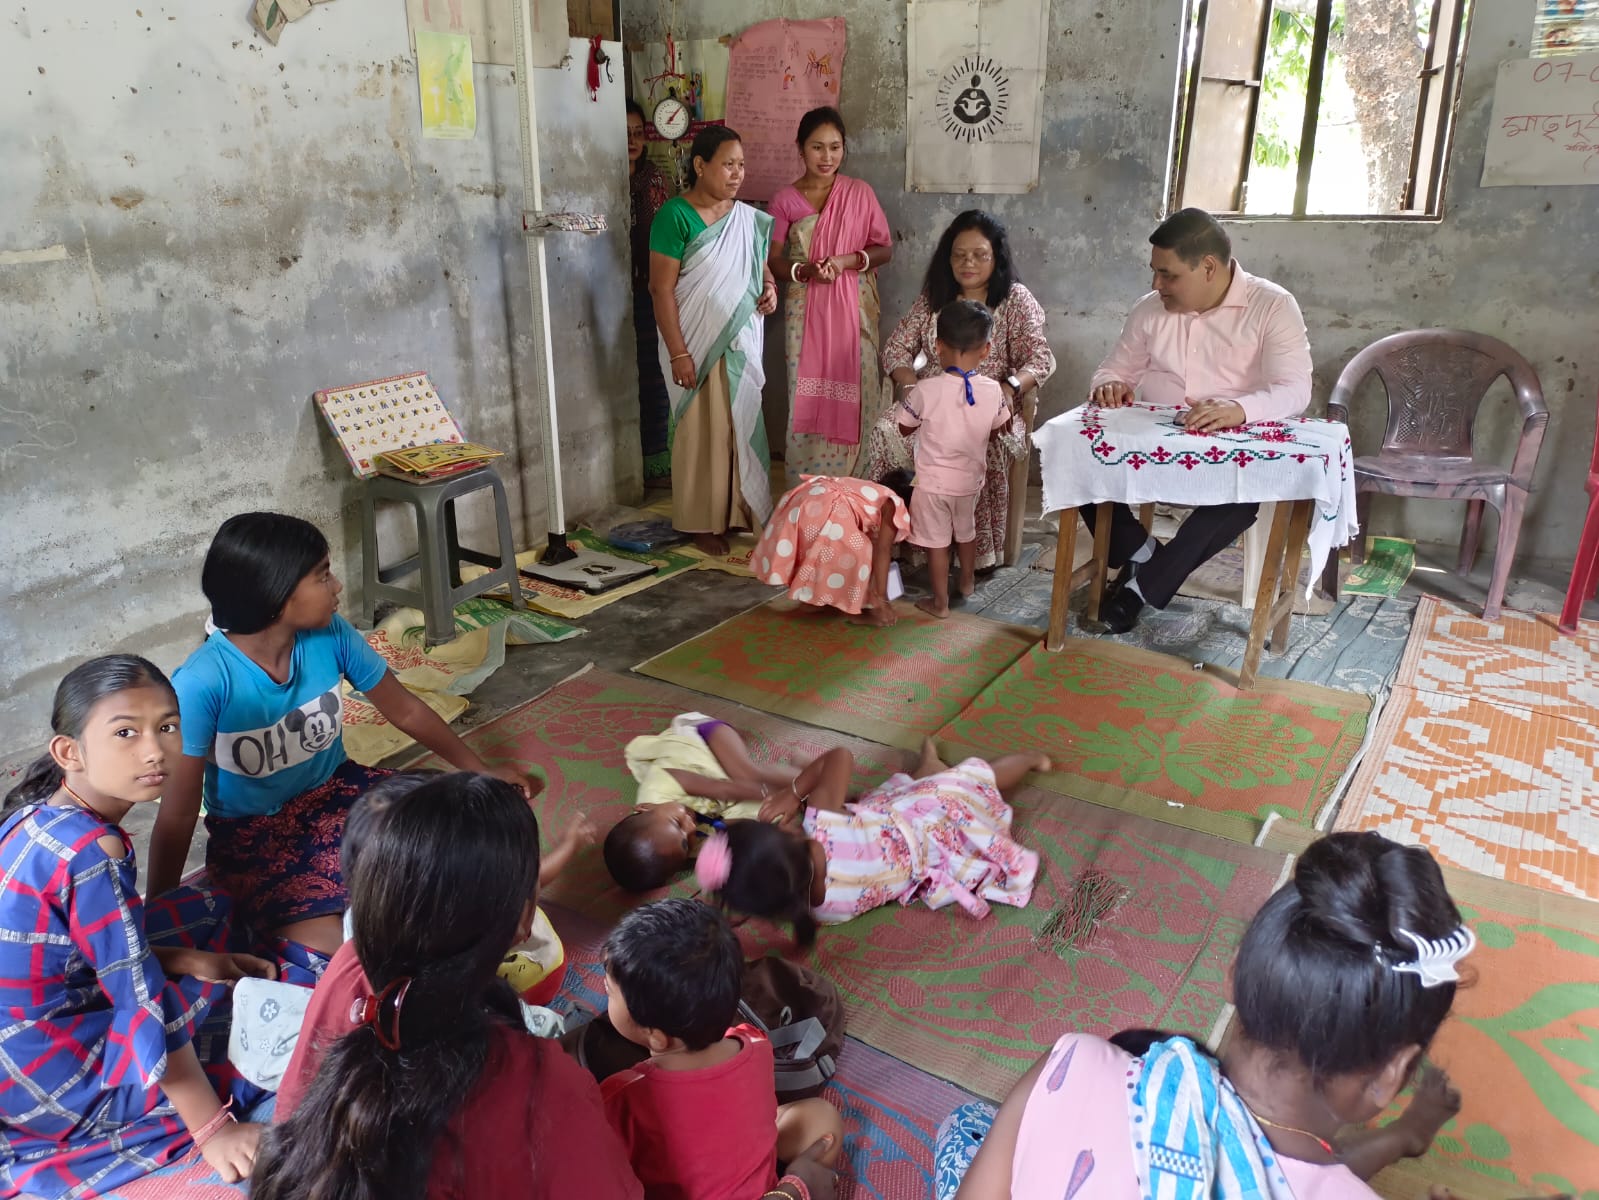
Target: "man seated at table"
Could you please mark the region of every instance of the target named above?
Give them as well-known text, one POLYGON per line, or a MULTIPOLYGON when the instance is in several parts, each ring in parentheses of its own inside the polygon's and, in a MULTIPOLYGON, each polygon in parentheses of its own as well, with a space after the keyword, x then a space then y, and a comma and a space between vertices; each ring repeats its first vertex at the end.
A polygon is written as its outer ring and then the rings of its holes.
MULTIPOLYGON (((1257 421, 1302 415, 1310 402, 1312 365, 1304 321, 1294 297, 1279 285, 1247 273, 1231 255, 1231 240, 1217 221, 1201 209, 1187 208, 1170 216, 1149 236, 1154 290, 1134 304, 1116 345, 1092 377, 1089 400, 1108 409, 1132 404, 1137 391, 1145 404, 1187 406, 1180 419, 1189 432, 1214 433, 1257 421)), ((1101 608, 1101 621, 1114 634, 1131 630, 1146 603, 1163 609, 1192 571, 1236 540, 1257 519, 1258 503, 1230 503, 1194 509, 1168 544, 1157 543, 1125 504, 1114 507, 1108 565, 1121 569, 1115 588, 1101 608)), ((1096 505, 1079 509, 1090 530, 1095 526, 1096 505)))

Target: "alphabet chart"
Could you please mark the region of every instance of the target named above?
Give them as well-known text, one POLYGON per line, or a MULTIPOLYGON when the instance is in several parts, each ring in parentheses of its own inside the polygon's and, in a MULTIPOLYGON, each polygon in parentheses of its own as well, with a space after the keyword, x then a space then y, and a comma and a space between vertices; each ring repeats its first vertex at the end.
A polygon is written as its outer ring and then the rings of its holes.
POLYGON ((314 398, 357 476, 366 479, 378 472, 372 460, 383 452, 444 443, 462 443, 465 437, 424 371, 316 392, 314 398))

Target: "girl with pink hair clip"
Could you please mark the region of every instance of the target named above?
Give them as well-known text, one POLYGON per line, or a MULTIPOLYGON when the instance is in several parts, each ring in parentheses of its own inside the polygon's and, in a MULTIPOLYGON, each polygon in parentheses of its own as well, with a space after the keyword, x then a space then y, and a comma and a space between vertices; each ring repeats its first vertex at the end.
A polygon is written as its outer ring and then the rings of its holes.
POLYGON ((913 774, 898 773, 852 802, 846 796, 854 760, 847 749, 833 749, 800 774, 794 785, 763 805, 763 821, 731 821, 707 840, 696 862, 696 876, 707 897, 736 912, 791 922, 799 945, 813 943, 819 925, 844 922, 887 903, 922 900, 934 910, 955 902, 977 919, 986 916, 993 902, 1022 907, 1028 903, 1038 871, 1038 856, 1011 838, 1012 810, 1001 796, 1033 771, 1050 769, 1048 757, 1036 752, 1007 755, 989 763, 977 757, 946 767, 928 738, 913 774))

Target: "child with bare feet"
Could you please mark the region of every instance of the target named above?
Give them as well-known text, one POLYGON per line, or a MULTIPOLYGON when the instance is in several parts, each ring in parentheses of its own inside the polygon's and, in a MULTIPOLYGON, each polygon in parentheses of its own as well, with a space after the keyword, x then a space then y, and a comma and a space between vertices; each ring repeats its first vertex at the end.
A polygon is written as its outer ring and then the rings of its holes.
POLYGON ((956 299, 938 312, 936 348, 944 374, 918 383, 900 403, 897 419, 901 435, 908 437, 919 429, 914 451, 916 473, 911 501, 911 541, 928 552, 932 597, 917 603, 920 609, 942 619, 949 614, 950 542, 955 541, 960 566, 959 591, 963 600, 975 590, 976 539, 975 506, 983 481, 989 436, 1011 423, 1010 408, 998 381, 977 372, 989 351, 993 317, 989 309, 974 300, 956 299))
POLYGON ((634 810, 611 829, 603 844, 603 858, 613 879, 628 891, 641 892, 661 887, 691 863, 705 835, 728 819, 762 819, 763 805, 792 794, 805 772, 789 765, 755 764, 741 735, 727 723, 697 712, 678 715, 662 734, 636 737, 625 747, 626 764, 639 786, 634 810))
POLYGON ((779 500, 755 548, 752 559, 758 578, 769 585, 785 587, 790 600, 842 613, 853 624, 887 627, 897 621, 890 597, 891 564, 896 543, 907 538, 910 531, 911 473, 902 468, 889 471, 878 482, 846 477, 808 476, 779 500))
POLYGON ((1039 866, 1037 853, 1021 846, 1011 838, 1012 810, 1002 796, 1035 770, 1049 771, 1050 759, 1038 752, 1006 755, 990 763, 974 756, 952 767, 941 762, 930 738, 911 774, 899 773, 850 802, 847 793, 854 765, 848 749, 832 749, 803 773, 794 788, 768 802, 767 821, 732 821, 705 842, 695 869, 705 893, 729 910, 791 922, 800 945, 813 942, 818 925, 844 922, 887 903, 921 900, 934 910, 956 902, 976 919, 988 915, 990 902, 1022 907, 1029 902, 1039 866))

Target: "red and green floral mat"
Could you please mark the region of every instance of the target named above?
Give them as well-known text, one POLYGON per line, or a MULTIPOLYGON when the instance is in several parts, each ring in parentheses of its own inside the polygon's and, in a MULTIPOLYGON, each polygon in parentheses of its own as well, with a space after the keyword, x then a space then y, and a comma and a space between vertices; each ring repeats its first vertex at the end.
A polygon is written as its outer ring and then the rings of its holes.
MULTIPOLYGON (((939 1126, 954 1110, 973 1099, 967 1092, 848 1036, 837 1063, 837 1073, 821 1095, 840 1110, 844 1119, 844 1142, 839 1169, 838 1200, 927 1200, 933 1193, 934 1148, 939 1126)), ((603 942, 608 927, 565 908, 551 906, 546 910, 567 951, 568 973, 556 1006, 568 1013, 571 1026, 604 1008, 603 942)))
MULTIPOLYGON (((1427 1156, 1392 1167, 1375 1181, 1376 1190, 1390 1200, 1412 1200, 1439 1185, 1468 1200, 1495 1200, 1553 1193, 1599 1199, 1599 904, 1445 867, 1446 885, 1480 943, 1466 962, 1470 975, 1427 1057, 1447 1071, 1462 1094, 1462 1111, 1445 1126, 1427 1156)), ((1261 841, 1275 851, 1297 854, 1316 835, 1282 822, 1272 822, 1261 841)))
POLYGON ((1035 645, 935 734, 946 757, 978 747, 997 753, 1037 748, 1051 755, 1056 770, 1036 782, 1078 798, 1243 841, 1252 841, 1272 812, 1315 826, 1362 743, 1371 708, 1369 697, 1300 682, 1260 678, 1251 690, 1241 691, 1214 673, 1188 667, 1172 658, 1105 640, 1070 638, 1058 654, 1035 645))
MULTIPOLYGON (((854 1036, 923 1070, 989 1097, 999 1097, 1061 1033, 1074 1028, 1104 1035, 1129 1026, 1160 1026, 1209 1034, 1224 1010, 1223 977, 1244 926, 1276 884, 1286 856, 1089 804, 1041 789, 1023 789, 1016 798, 1017 837, 1045 860, 1033 903, 1021 910, 997 906, 989 919, 975 922, 953 907, 939 912, 891 906, 822 933, 812 961, 839 984, 854 1036), (1044 935, 1056 905, 1075 909, 1067 946, 1044 935)), ((796 761, 841 744, 855 752, 863 787, 906 765, 906 753, 647 681, 592 670, 568 680, 466 738, 489 763, 530 764, 549 784, 537 803, 551 839, 579 812, 591 812, 603 829, 626 811, 635 790, 623 764, 623 748, 636 735, 657 732, 677 713, 693 707, 730 722, 743 733, 758 761, 796 761)), ((596 850, 590 849, 547 891, 550 901, 606 922, 637 901, 610 884, 596 850)), ((787 946, 786 936, 752 922, 742 929, 750 950, 787 946)))
POLYGON ((1038 641, 1041 632, 956 613, 941 622, 904 603, 898 604, 899 621, 888 629, 853 625, 838 614, 780 599, 756 607, 636 667, 639 673, 796 720, 861 736, 886 745, 912 747, 961 711, 980 691, 1038 641))

